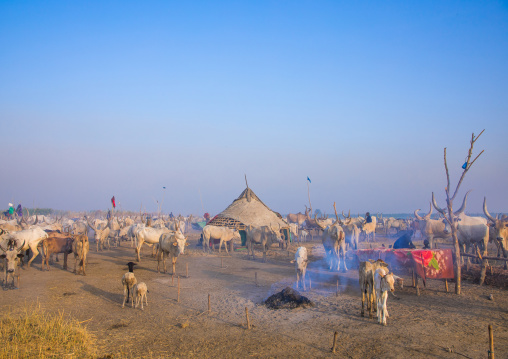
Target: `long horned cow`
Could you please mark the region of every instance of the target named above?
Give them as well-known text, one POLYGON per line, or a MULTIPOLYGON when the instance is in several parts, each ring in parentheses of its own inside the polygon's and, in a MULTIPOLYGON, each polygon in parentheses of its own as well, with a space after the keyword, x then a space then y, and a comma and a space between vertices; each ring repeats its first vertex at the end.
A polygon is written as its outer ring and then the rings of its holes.
POLYGON ((18 262, 25 256, 21 253, 25 243, 25 241, 18 247, 15 246, 16 241, 11 239, 9 241, 7 249, 4 249, 0 244, 0 250, 4 253, 0 254, 0 258, 6 259, 5 278, 4 285, 7 286, 10 276, 12 279, 12 285, 14 288, 14 275, 18 265, 18 262))
POLYGON ((420 209, 414 211, 415 218, 418 220, 418 224, 420 228, 422 235, 429 243, 430 248, 435 248, 434 242, 434 238, 440 238, 445 239, 450 238, 451 234, 450 232, 445 232, 445 225, 441 219, 439 220, 431 219, 432 209, 432 203, 430 203, 430 208, 429 213, 422 217, 418 213, 420 209))
MULTIPOLYGON (((464 245, 465 247, 465 252, 468 252, 472 245, 475 244, 479 246, 483 251, 481 256, 487 256, 487 248, 489 237, 489 228, 487 225, 487 219, 482 217, 473 217, 469 216, 464 213, 467 202, 467 196, 472 191, 468 191, 464 197, 462 205, 459 209, 452 214, 452 224, 457 230, 457 237, 461 247, 461 252, 464 252, 464 245)), ((441 209, 437 204, 433 192, 432 195, 432 203, 435 209, 439 211, 444 217, 447 211, 445 209, 441 209)), ((451 233, 450 224, 445 217, 442 222, 445 224, 445 233, 451 233)), ((484 283, 481 278, 480 285, 484 283)))
MULTIPOLYGON (((508 218, 505 214, 500 218, 495 218, 487 211, 486 197, 484 197, 484 201, 483 208, 484 213, 490 222, 488 224, 492 233, 491 237, 496 241, 501 248, 504 258, 508 258, 508 218)), ((504 268, 508 270, 508 261, 505 261, 504 268)))

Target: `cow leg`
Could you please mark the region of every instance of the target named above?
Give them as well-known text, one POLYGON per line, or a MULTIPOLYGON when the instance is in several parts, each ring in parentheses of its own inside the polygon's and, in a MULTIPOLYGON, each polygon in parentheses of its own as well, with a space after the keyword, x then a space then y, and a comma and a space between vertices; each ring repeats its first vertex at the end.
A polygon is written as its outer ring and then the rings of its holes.
POLYGON ((31 264, 35 258, 36 258, 39 253, 38 248, 37 250, 37 245, 34 245, 33 243, 29 245, 29 247, 32 252, 32 256, 28 262, 28 268, 30 268, 31 264))
POLYGON ((485 279, 486 273, 486 269, 488 265, 488 260, 484 258, 488 255, 488 248, 487 250, 488 240, 488 232, 485 239, 484 237, 483 245, 482 264, 482 266, 480 276, 480 285, 483 285, 485 279))
POLYGON ((139 239, 136 250, 137 258, 138 263, 140 260, 140 253, 142 245, 144 241, 141 239, 139 239))
POLYGON ((362 302, 361 309, 361 316, 364 317, 364 312, 365 296, 365 289, 362 284, 361 288, 361 292, 362 296, 361 301, 362 302))
POLYGON ((160 273, 160 266, 161 256, 163 259, 164 254, 163 253, 163 251, 161 251, 162 253, 158 254, 157 257, 157 272, 160 273))
POLYGON ((176 272, 176 263, 177 257, 172 257, 172 274, 174 275, 176 272))

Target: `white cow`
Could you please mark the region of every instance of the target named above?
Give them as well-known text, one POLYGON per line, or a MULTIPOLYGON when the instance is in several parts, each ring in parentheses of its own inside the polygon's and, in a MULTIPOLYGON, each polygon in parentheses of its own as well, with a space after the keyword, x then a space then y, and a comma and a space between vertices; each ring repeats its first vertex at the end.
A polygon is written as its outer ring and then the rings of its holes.
POLYGON ((175 232, 165 233, 160 236, 159 243, 157 270, 159 272, 160 265, 160 261, 162 258, 164 269, 164 273, 166 273, 165 255, 170 257, 172 261, 172 274, 175 274, 176 264, 177 259, 180 254, 184 254, 185 247, 189 245, 187 242, 187 238, 178 230, 175 232))
POLYGON ((210 249, 209 245, 212 240, 216 239, 220 240, 219 245, 219 254, 223 243, 227 254, 228 252, 227 245, 229 241, 236 239, 238 240, 242 239, 238 230, 226 227, 222 227, 211 225, 206 225, 203 229, 203 251, 206 251, 210 249))
POLYGON ((301 280, 304 292, 306 289, 305 282, 305 278, 308 261, 307 249, 304 247, 299 247, 296 252, 295 255, 295 259, 294 261, 296 265, 296 271, 297 281, 296 286, 298 290, 298 288, 301 280))
POLYGON ((137 261, 140 262, 140 251, 142 246, 144 242, 154 245, 159 244, 159 239, 162 234, 170 232, 170 230, 166 228, 159 229, 155 229, 150 227, 144 227, 136 232, 136 249, 137 261))
POLYGON ((46 238, 48 238, 48 234, 38 226, 33 228, 27 229, 16 232, 10 233, 6 235, 2 236, 1 246, 6 247, 8 240, 12 239, 16 242, 18 246, 24 242, 22 250, 30 249, 33 253, 32 257, 28 262, 28 268, 39 253, 38 248, 39 243, 46 238))
MULTIPOLYGON (((468 252, 473 244, 477 244, 483 251, 482 256, 487 256, 487 248, 489 237, 489 228, 487 224, 487 219, 482 217, 472 217, 468 216, 464 213, 467 201, 467 197, 470 191, 465 194, 461 208, 452 214, 453 224, 457 230, 457 237, 460 244, 462 252, 468 252)), ((432 202, 437 211, 445 215, 446 211, 438 207, 433 192, 432 195, 432 202)), ((444 231, 446 233, 451 233, 451 229, 450 225, 446 219, 442 219, 445 226, 444 231)))

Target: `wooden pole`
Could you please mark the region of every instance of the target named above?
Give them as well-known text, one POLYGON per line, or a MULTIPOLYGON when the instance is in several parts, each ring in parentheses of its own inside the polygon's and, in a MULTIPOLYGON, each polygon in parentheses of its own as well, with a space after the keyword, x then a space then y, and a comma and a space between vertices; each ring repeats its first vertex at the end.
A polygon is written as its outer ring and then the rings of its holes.
POLYGON ((188 263, 186 263, 186 278, 189 278, 188 271, 188 263))
POLYGON ((336 353, 336 348, 338 333, 336 330, 334 333, 333 341, 333 345, 331 349, 332 353, 336 353))
POLYGON ((339 281, 337 278, 336 287, 336 297, 338 297, 339 287, 339 281))
POLYGON ((491 359, 495 359, 494 350, 494 345, 493 330, 492 325, 490 325, 488 326, 489 338, 489 347, 488 358, 491 359))
POLYGON ((309 181, 307 181, 308 189, 308 195, 310 210, 310 216, 312 216, 312 207, 310 197, 310 190, 309 181))
POLYGON ((180 302, 180 276, 178 276, 177 279, 178 290, 177 293, 177 302, 180 302))
POLYGON ((212 312, 211 311, 211 303, 210 294, 208 294, 208 313, 212 312))
POLYGON ((448 282, 446 278, 445 280, 445 287, 447 294, 449 290, 448 286, 448 282))
POLYGON ((172 284, 170 285, 174 286, 174 272, 172 275, 172 283, 171 281, 172 284))
POLYGON ((246 316, 247 324, 247 329, 250 330, 251 328, 249 314, 248 309, 249 308, 245 307, 246 316))

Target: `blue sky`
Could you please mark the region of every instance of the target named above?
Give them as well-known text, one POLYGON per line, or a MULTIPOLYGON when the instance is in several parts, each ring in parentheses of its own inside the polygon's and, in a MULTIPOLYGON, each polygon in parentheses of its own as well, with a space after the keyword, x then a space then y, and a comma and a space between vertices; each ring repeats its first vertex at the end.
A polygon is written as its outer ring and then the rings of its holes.
POLYGON ((312 206, 330 213, 334 200, 340 210, 383 212, 411 212, 417 208, 427 209, 432 190, 443 204, 445 183, 442 148, 447 147, 452 181, 456 184, 472 133, 487 129, 475 145, 475 153, 486 150, 467 175, 460 195, 473 188, 467 210, 480 213, 483 196, 487 196, 490 212, 507 211, 508 59, 508 7, 506 2, 308 1, 135 2, 123 1, 0 1, 0 140, 3 146, 0 203, 19 202, 31 206, 78 210, 106 209, 113 194, 123 209, 153 211, 164 196, 163 211, 201 214, 200 191, 205 210, 215 214, 225 208, 245 188, 244 173, 252 189, 273 209, 282 213, 302 211, 308 203, 306 177, 310 176, 312 206))

